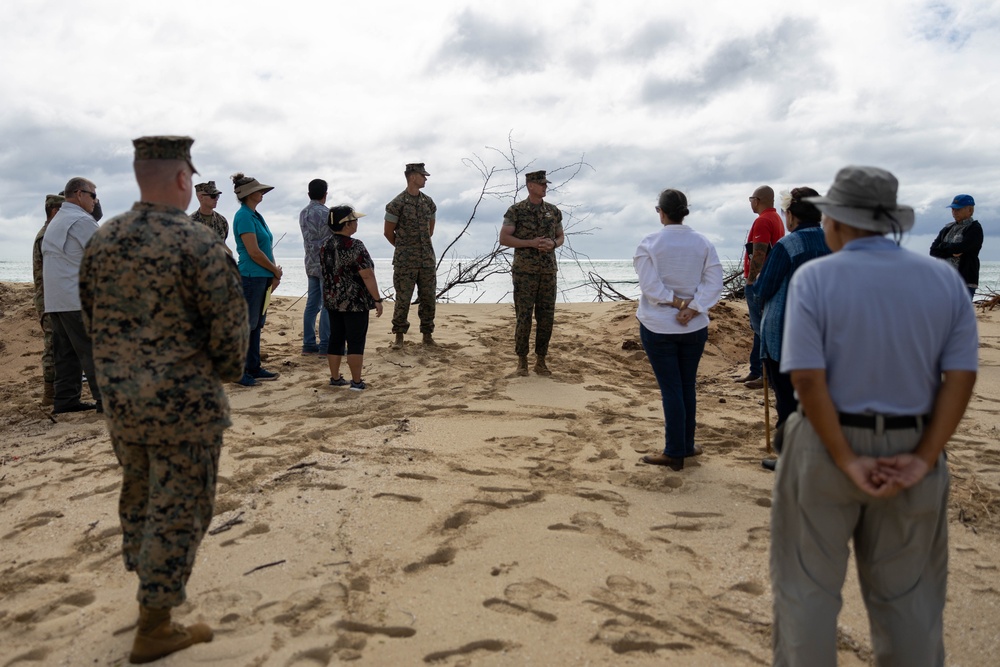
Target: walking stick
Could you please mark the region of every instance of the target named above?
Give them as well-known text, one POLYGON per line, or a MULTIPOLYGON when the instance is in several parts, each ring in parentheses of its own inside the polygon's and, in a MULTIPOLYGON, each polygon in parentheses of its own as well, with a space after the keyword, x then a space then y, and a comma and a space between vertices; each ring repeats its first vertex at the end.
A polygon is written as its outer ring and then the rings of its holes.
POLYGON ((766 447, 766 451, 768 454, 772 453, 770 430, 769 408, 768 387, 768 374, 765 372, 762 373, 763 382, 764 404, 765 419, 766 447))

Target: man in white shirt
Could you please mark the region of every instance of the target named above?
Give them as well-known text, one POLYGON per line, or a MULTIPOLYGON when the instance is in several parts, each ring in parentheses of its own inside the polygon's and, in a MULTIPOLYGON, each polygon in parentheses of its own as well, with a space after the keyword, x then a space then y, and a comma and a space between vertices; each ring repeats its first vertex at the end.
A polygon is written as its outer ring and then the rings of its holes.
POLYGON ((79 291, 79 269, 85 246, 99 226, 93 216, 97 198, 96 185, 83 177, 74 177, 66 184, 65 201, 46 229, 42 242, 45 313, 50 317, 53 329, 53 345, 55 372, 53 414, 76 412, 93 409, 102 412, 101 397, 96 382, 90 339, 83 324, 79 291), (83 372, 86 376, 91 393, 96 403, 81 402, 83 372))

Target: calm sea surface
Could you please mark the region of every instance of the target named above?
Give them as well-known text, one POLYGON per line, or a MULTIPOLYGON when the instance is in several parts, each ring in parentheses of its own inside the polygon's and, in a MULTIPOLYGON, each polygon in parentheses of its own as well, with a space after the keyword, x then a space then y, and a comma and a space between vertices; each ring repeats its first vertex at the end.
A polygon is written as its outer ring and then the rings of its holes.
MULTIPOLYGON (((612 299, 610 289, 634 300, 638 295, 638 286, 631 260, 561 260, 559 266, 559 302, 591 302, 612 299), (606 281, 605 289, 599 289, 596 282, 606 281)), ((512 303, 511 277, 505 274, 491 276, 476 284, 456 287, 439 300, 446 302, 465 303, 512 303)), ((283 268, 284 278, 277 291, 277 295, 296 298, 305 294, 308 285, 301 257, 280 257, 276 260, 283 268)), ((32 282, 32 273, 30 261, 0 261, 0 282, 32 282)), ((980 293, 994 293, 1000 290, 1000 262, 983 262, 980 275, 980 293)), ((390 259, 376 259, 376 277, 383 292, 392 292, 392 268, 390 259)), ((443 262, 438 278, 439 288, 444 285, 455 266, 468 260, 456 260, 451 263, 443 262)), ((724 262, 727 274, 736 268, 734 262, 724 262)))

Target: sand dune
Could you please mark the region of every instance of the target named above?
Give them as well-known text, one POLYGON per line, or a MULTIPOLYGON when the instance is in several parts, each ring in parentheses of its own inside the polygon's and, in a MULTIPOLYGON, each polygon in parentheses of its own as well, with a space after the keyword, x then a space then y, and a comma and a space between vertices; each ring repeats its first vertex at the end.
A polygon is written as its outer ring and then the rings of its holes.
MULTIPOLYGON (((439 304, 436 349, 410 342, 400 351, 390 350, 389 317, 372 321, 364 376, 370 388, 363 394, 329 386, 325 359, 299 356, 302 302, 279 298, 273 303, 262 346, 267 367, 282 372, 280 380, 250 388, 228 385, 236 425, 226 433, 213 533, 203 543, 180 620, 204 620, 216 628, 216 640, 170 657, 157 664, 304 667, 352 661, 362 665, 686 665, 758 665, 770 663, 769 513, 772 476, 758 465, 764 451, 762 395, 732 383, 748 352, 745 306, 725 303, 716 308, 699 380, 699 440, 706 453, 679 473, 637 463, 640 455, 662 447, 660 394, 638 342, 633 303, 558 305, 550 361, 553 377, 514 377, 512 306, 439 304)), ((0 448, 0 665, 124 665, 136 621, 135 580, 122 566, 116 505, 120 476, 101 417, 91 413, 52 417, 39 405, 41 340, 27 284, 0 284, 0 418, 4 434, 0 448)), ((999 314, 980 315, 982 371, 973 404, 949 450, 953 474, 950 581, 946 626, 949 665, 993 665, 1000 650, 1000 455, 999 314)), ((842 665, 866 665, 870 654, 867 621, 851 571, 840 621, 842 665)))

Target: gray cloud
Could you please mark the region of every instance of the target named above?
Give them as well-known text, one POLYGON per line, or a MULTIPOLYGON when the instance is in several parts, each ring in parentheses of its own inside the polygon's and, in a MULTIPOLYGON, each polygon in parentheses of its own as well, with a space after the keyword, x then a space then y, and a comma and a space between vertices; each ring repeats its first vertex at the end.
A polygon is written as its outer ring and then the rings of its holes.
POLYGON ((545 68, 548 55, 547 42, 536 29, 531 29, 522 22, 497 22, 470 9, 466 9, 457 16, 450 34, 444 40, 437 53, 432 58, 428 69, 434 71, 440 66, 451 67, 463 67, 474 66, 505 75, 513 74, 519 71, 539 71, 545 68))
POLYGON ((645 81, 641 93, 643 101, 654 104, 664 102, 687 105, 700 105, 723 93, 753 85, 764 86, 769 89, 779 81, 794 88, 798 94, 809 87, 809 81, 816 81, 823 70, 813 54, 816 49, 816 29, 813 22, 796 18, 785 18, 774 28, 762 30, 752 35, 726 41, 720 44, 695 68, 685 72, 687 60, 679 57, 669 63, 679 71, 663 74, 653 74, 645 81))

